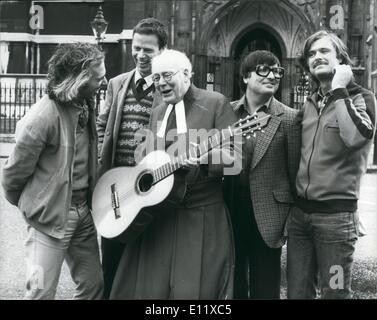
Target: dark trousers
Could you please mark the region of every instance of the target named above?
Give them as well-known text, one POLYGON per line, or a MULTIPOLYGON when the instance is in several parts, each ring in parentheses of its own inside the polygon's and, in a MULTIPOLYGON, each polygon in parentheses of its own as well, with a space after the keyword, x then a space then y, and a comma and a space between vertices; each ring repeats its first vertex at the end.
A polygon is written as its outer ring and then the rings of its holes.
POLYGON ((236 203, 232 217, 234 231, 236 259, 235 268, 235 276, 234 299, 280 299, 280 292, 281 268, 280 269, 281 248, 269 248, 265 243, 257 227, 250 197, 247 192, 239 192, 237 196, 236 203))
POLYGON ((125 244, 115 240, 107 239, 102 237, 101 240, 102 262, 102 267, 104 282, 104 298, 109 299, 110 294, 113 282, 120 260, 125 247, 125 244))

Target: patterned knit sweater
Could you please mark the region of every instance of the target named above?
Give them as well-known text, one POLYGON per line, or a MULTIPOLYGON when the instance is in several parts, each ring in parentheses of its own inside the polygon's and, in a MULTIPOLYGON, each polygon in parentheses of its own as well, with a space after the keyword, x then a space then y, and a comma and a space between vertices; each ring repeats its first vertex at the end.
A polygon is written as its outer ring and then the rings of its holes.
POLYGON ((131 80, 131 84, 128 89, 125 97, 122 114, 122 118, 117 141, 114 163, 114 167, 123 166, 136 166, 134 154, 135 150, 139 143, 139 142, 135 140, 135 133, 139 130, 148 127, 152 106, 154 93, 154 89, 153 85, 145 91, 143 96, 138 101, 135 96, 135 86, 134 81, 131 80))

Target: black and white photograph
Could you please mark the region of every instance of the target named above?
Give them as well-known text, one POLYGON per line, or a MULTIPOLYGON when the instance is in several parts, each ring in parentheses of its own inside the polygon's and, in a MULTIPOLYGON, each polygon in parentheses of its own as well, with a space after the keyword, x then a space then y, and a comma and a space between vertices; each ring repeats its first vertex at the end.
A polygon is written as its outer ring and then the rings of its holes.
POLYGON ((0 300, 140 300, 146 303, 140 312, 140 317, 186 318, 209 315, 227 318, 235 315, 233 301, 320 300, 377 300, 377 140, 376 136, 377 82, 377 0, 0 0, 0 300))

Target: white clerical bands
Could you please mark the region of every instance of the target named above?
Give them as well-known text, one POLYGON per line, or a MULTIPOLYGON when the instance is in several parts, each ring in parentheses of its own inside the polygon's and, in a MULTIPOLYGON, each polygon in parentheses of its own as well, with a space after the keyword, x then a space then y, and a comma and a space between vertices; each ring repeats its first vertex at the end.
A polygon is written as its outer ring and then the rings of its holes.
POLYGON ((173 109, 173 107, 175 108, 176 118, 177 133, 179 134, 186 133, 187 131, 186 119, 185 114, 185 108, 183 100, 174 105, 170 104, 169 104, 167 108, 159 130, 158 131, 157 135, 159 138, 163 138, 165 136, 167 123, 170 114, 173 109))

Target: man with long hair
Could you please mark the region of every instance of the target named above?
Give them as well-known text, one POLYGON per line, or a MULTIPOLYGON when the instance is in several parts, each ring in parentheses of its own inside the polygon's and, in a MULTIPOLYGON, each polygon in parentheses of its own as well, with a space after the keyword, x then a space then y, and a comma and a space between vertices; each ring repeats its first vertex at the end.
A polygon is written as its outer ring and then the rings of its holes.
MULTIPOLYGON (((97 126, 99 142, 99 172, 100 176, 113 167, 126 166, 135 166, 134 154, 139 142, 135 137, 137 131, 148 126, 151 111, 161 100, 155 90, 151 73, 151 59, 161 53, 167 46, 168 37, 165 26, 158 20, 153 18, 147 18, 140 21, 133 30, 132 49, 132 54, 136 68, 128 72, 123 73, 110 80, 107 92, 105 105, 97 120, 97 126)), ((105 286, 105 299, 109 296, 114 276, 125 245, 115 239, 108 239, 102 238, 101 246, 102 250, 102 263, 105 286)))
POLYGON ((27 238, 25 244, 27 267, 26 299, 54 299, 63 261, 67 262, 72 278, 76 285, 75 299, 101 299, 103 295, 103 280, 96 232, 90 212, 91 195, 96 182, 97 164, 97 137, 95 125, 95 110, 93 98, 102 83, 106 82, 105 75, 104 54, 96 45, 75 43, 59 46, 48 63, 48 93, 30 109, 23 119, 19 121, 16 131, 16 144, 3 169, 2 182, 7 200, 20 209, 27 224, 27 238))
POLYGON ((361 178, 366 169, 369 150, 372 144, 375 130, 375 113, 376 103, 373 93, 355 83, 350 61, 345 44, 334 34, 323 30, 312 35, 305 41, 302 58, 303 66, 311 75, 319 88, 308 98, 303 107, 302 136, 301 158, 296 181, 297 195, 297 207, 291 211, 288 224, 287 268, 288 298, 316 298, 317 272, 319 275, 319 285, 322 299, 351 298, 351 273, 355 244, 359 235, 359 224, 357 208, 361 178))

